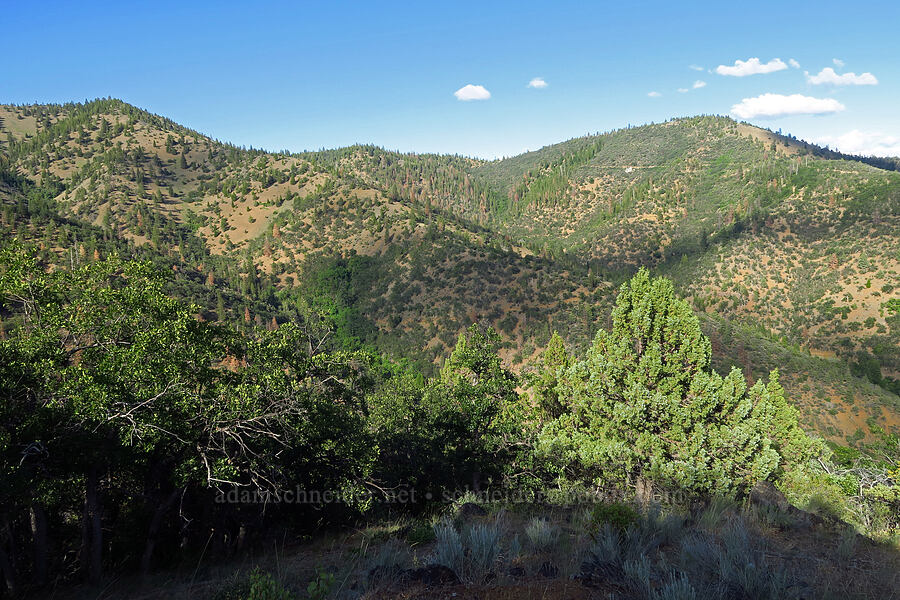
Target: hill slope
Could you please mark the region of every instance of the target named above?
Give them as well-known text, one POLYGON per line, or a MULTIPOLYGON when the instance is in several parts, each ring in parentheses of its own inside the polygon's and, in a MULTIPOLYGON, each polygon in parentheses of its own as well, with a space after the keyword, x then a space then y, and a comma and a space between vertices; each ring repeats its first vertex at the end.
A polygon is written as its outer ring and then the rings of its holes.
POLYGON ((448 354, 458 333, 475 319, 491 323, 505 336, 507 362, 522 369, 557 329, 572 346, 584 347, 608 316, 612 289, 639 266, 647 265, 671 277, 705 317, 705 328, 724 356, 720 370, 736 364, 755 379, 776 366, 808 425, 841 442, 867 436, 874 427, 900 429, 900 402, 893 379, 900 377, 900 316, 890 310, 900 291, 897 233, 900 229, 900 175, 721 117, 696 117, 576 139, 501 161, 484 161, 455 156, 400 154, 369 146, 288 155, 230 146, 114 99, 81 104, 0 107, 0 138, 6 162, 25 183, 10 180, 1 189, 4 232, 40 242, 47 251, 81 261, 115 250, 151 255, 175 272, 171 291, 201 304, 204 318, 253 322, 270 327, 289 318, 305 298, 329 299, 322 308, 340 316, 343 335, 430 366, 448 354))

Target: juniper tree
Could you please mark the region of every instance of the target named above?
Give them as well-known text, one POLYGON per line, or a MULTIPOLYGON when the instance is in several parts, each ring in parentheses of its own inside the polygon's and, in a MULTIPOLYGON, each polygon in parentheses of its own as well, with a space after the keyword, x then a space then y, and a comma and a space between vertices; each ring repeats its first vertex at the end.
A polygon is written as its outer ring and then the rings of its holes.
POLYGON ((710 369, 711 347, 688 303, 676 297, 670 280, 651 277, 643 270, 621 287, 612 316, 612 331, 599 331, 586 357, 561 372, 556 392, 563 405, 563 413, 545 427, 541 437, 541 451, 564 472, 615 481, 649 480, 695 492, 734 494, 806 460, 820 447, 798 427, 796 410, 788 404, 774 370, 767 385, 759 380, 749 390, 741 372, 735 367, 724 378, 710 369))
POLYGON ((559 417, 564 411, 564 404, 560 399, 557 390, 557 386, 559 382, 559 372, 566 369, 572 364, 573 360, 571 356, 566 350, 562 338, 555 330, 540 358, 539 370, 532 378, 531 385, 538 405, 544 417, 551 419, 559 417))

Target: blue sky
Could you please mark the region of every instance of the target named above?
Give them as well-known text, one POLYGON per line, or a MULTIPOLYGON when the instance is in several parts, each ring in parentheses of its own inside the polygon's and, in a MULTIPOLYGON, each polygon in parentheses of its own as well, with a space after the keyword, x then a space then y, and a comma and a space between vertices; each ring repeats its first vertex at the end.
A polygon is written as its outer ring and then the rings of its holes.
POLYGON ((18 2, 3 7, 0 74, 0 103, 60 102, 114 96, 225 141, 270 149, 305 150, 367 142, 393 149, 455 153, 491 158, 512 154, 587 133, 702 113, 744 115, 747 121, 854 152, 900 155, 900 63, 900 4, 884 2, 875 7, 849 2, 731 3, 621 2, 617 3, 449 2, 438 3, 262 2, 109 3, 86 0, 78 3, 18 2), (715 70, 754 58, 772 72, 753 74, 746 64, 731 76, 715 70), (484 87, 489 99, 460 100, 453 94, 468 85, 484 87), (527 87, 534 78, 542 78, 546 87, 527 87))

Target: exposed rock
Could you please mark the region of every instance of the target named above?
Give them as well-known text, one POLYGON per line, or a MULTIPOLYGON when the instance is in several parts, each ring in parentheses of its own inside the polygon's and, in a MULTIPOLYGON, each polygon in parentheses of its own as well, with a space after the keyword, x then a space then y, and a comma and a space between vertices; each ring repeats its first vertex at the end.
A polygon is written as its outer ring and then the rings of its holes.
POLYGON ((510 567, 508 571, 508 575, 513 578, 523 578, 528 574, 524 568, 517 566, 510 567))
POLYGON ((559 573, 559 569, 549 561, 545 561, 547 562, 542 563, 537 572, 538 576, 546 578, 556 578, 559 573))
POLYGON ((436 564, 432 564, 424 567, 403 571, 402 576, 406 579, 424 584, 430 586, 451 585, 461 583, 455 572, 446 566, 436 564))
POLYGON ((790 504, 783 494, 770 481, 759 481, 750 491, 749 499, 752 504, 765 507, 774 507, 782 511, 787 512, 792 508, 790 504))
POLYGON ((580 581, 583 586, 592 588, 613 585, 623 582, 626 578, 624 571, 617 564, 606 562, 599 562, 595 560, 582 562, 580 573, 573 578, 580 581))

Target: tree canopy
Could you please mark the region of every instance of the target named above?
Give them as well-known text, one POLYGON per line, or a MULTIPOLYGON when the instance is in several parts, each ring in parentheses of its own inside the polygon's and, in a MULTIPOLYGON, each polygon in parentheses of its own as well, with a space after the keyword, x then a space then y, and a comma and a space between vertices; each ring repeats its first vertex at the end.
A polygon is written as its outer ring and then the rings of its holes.
POLYGON ((548 424, 542 434, 542 451, 561 471, 621 481, 641 477, 692 491, 733 494, 808 459, 820 447, 798 427, 796 410, 787 403, 775 371, 767 384, 759 380, 749 388, 741 372, 735 367, 723 378, 710 368, 711 347, 688 303, 676 297, 671 282, 663 278, 652 279, 644 269, 621 287, 612 316, 612 331, 599 331, 586 356, 568 367, 560 366, 554 394, 562 403, 562 414, 548 424))

